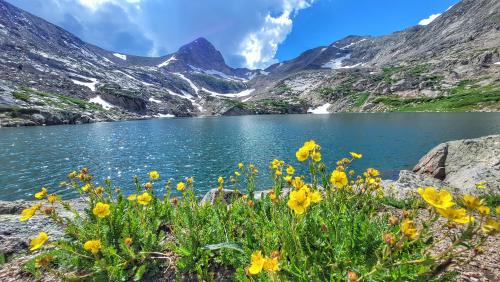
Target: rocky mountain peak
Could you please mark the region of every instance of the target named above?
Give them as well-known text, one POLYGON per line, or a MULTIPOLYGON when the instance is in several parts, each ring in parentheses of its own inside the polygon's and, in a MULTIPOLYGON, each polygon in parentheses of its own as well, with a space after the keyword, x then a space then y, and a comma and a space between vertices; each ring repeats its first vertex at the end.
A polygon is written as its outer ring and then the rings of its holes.
POLYGON ((177 60, 182 60, 185 64, 199 68, 207 70, 211 70, 211 69, 227 73, 231 72, 230 68, 225 64, 225 61, 222 55, 207 39, 201 37, 181 47, 175 55, 177 60))

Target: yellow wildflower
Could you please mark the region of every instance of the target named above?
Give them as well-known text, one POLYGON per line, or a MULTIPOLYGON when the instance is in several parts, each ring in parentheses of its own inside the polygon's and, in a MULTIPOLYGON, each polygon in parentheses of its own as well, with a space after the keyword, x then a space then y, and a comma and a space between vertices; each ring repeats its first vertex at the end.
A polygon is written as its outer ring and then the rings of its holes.
POLYGON ((239 163, 238 166, 238 167, 241 171, 244 167, 244 164, 243 163, 239 163))
POLYGON ((480 183, 476 183, 475 185, 477 189, 485 189, 487 187, 487 183, 485 182, 478 182, 480 183))
POLYGON ((142 205, 148 205, 152 198, 150 194, 146 192, 145 191, 142 195, 138 195, 137 198, 137 202, 142 205))
POLYGON ((361 154, 354 152, 350 152, 350 154, 354 159, 358 159, 362 158, 362 154, 361 154))
POLYGON ((500 222, 499 222, 496 220, 489 218, 491 219, 487 219, 485 223, 482 226, 482 231, 488 234, 493 234, 499 231, 500 229, 500 222))
POLYGON ((338 188, 341 188, 347 185, 348 181, 346 173, 342 171, 334 170, 331 175, 330 178, 330 183, 334 185, 338 188))
POLYGON ((300 177, 295 177, 292 181, 292 186, 296 188, 297 189, 298 189, 302 188, 305 184, 302 178, 300 177))
POLYGON ((315 191, 311 193, 310 192, 309 197, 311 202, 313 203, 317 203, 321 201, 322 197, 321 192, 319 191, 315 191))
POLYGON ((321 153, 318 151, 314 151, 316 152, 313 152, 311 156, 314 162, 318 162, 321 161, 321 153))
POLYGON ((275 175, 279 177, 279 176, 283 175, 282 174, 281 170, 276 170, 275 173, 275 175))
POLYGON ((91 184, 88 183, 84 185, 84 187, 83 185, 81 189, 85 192, 88 192, 91 188, 91 184))
POLYGON ((29 219, 33 216, 34 216, 36 212, 37 211, 31 208, 26 208, 22 210, 21 215, 20 221, 25 221, 29 219))
POLYGON ((102 194, 104 192, 104 188, 101 186, 100 186, 96 188, 94 192, 97 194, 102 194))
POLYGON ((401 227, 400 227, 403 234, 413 240, 417 238, 418 236, 418 232, 415 226, 413 221, 408 219, 406 219, 401 223, 401 227))
POLYGON ((103 202, 98 202, 95 206, 92 211, 94 215, 100 218, 103 218, 109 215, 110 213, 110 208, 109 204, 101 203, 103 202))
POLYGON ((482 201, 478 198, 474 196, 466 194, 467 195, 463 195, 462 200, 463 203, 467 208, 472 209, 476 209, 482 206, 482 201))
POLYGON ((279 271, 279 267, 278 258, 276 257, 272 258, 268 258, 266 257, 264 261, 263 268, 266 271, 270 272, 274 272, 279 271))
POLYGON ((444 190, 438 191, 433 187, 428 187, 424 188, 418 188, 418 192, 425 201, 430 205, 436 208, 441 209, 446 209, 455 205, 452 195, 448 191, 444 190))
POLYGON ((449 207, 450 208, 442 209, 437 209, 438 213, 450 221, 453 222, 460 224, 463 224, 474 221, 474 217, 470 215, 467 215, 466 210, 462 208, 456 209, 449 207))
POLYGON ((497 215, 500 215, 500 206, 496 206, 495 211, 497 215))
POLYGON ((101 248, 101 244, 100 240, 89 240, 84 243, 84 249, 91 252, 94 255, 98 253, 101 248))
POLYGON ((241 173, 237 171, 236 170, 234 174, 237 176, 241 176, 241 173))
POLYGON ((320 148, 319 145, 318 146, 314 140, 309 140, 304 143, 303 148, 304 148, 309 151, 316 150, 314 149, 318 149, 320 148))
POLYGON ((376 169, 372 168, 368 168, 366 172, 367 175, 371 177, 376 177, 380 175, 380 172, 376 169))
POLYGON ((42 187, 40 192, 35 193, 34 197, 37 199, 41 199, 45 197, 47 194, 47 189, 44 187, 42 187))
POLYGON ((477 209, 478 211, 481 215, 485 216, 490 214, 490 208, 486 206, 481 206, 477 209))
POLYGON ((303 214, 305 211, 310 205, 310 199, 307 194, 307 190, 305 189, 301 189, 299 190, 290 192, 289 199, 288 203, 286 204, 292 209, 293 209, 296 214, 303 214))
POLYGON ((133 240, 131 237, 128 237, 124 239, 124 243, 126 246, 130 246, 132 244, 133 240))
POLYGON ((130 201, 135 201, 137 198, 137 194, 131 194, 133 195, 130 195, 126 198, 130 201))
POLYGON ((149 190, 153 188, 153 184, 150 182, 148 182, 144 184, 144 189, 149 190))
POLYGON ((268 194, 269 197, 271 201, 275 201, 277 198, 276 193, 274 191, 270 191, 268 194))
POLYGON ((52 204, 57 200, 57 196, 53 194, 51 196, 50 194, 47 198, 47 201, 51 204, 52 204))
POLYGON ((43 232, 40 232, 38 236, 30 241, 30 251, 33 251, 41 247, 48 239, 49 238, 47 233, 43 232))
POLYGON ((284 180, 289 183, 293 182, 292 181, 292 178, 294 178, 290 175, 288 175, 284 177, 284 180))
POLYGON ((74 178, 78 176, 78 172, 74 171, 72 171, 72 172, 68 174, 69 179, 70 178, 74 178))
POLYGON ((302 162, 308 159, 309 155, 309 150, 304 147, 301 147, 296 153, 296 158, 301 162, 302 162))
POLYGON ((177 182, 176 189, 180 191, 186 190, 185 189, 185 183, 183 182, 179 182, 178 184, 177 182))
POLYGON ((262 256, 261 251, 256 251, 252 253, 251 258, 251 264, 248 270, 251 275, 255 275, 261 272, 263 268, 265 262, 265 258, 262 256))
POLYGON ((194 181, 193 177, 188 177, 186 180, 187 184, 191 186, 191 184, 192 186, 194 181))
POLYGON ((158 172, 156 171, 151 171, 150 173, 149 171, 149 176, 152 181, 153 179, 153 181, 158 179, 160 176, 158 172))
POLYGON ((288 165, 286 169, 286 173, 289 175, 293 175, 295 172, 295 168, 293 166, 289 165, 288 165))
POLYGON ((221 176, 219 176, 217 181, 221 186, 224 182, 224 178, 221 176))

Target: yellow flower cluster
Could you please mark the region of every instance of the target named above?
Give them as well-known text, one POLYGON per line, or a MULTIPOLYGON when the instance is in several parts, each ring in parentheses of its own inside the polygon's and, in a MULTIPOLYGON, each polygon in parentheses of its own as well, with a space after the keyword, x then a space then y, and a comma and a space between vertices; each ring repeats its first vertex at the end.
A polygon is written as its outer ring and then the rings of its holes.
POLYGON ((256 251, 252 253, 251 258, 251 263, 249 267, 248 268, 248 273, 252 275, 254 275, 258 274, 264 270, 271 273, 278 271, 279 271, 279 265, 278 258, 279 254, 277 252, 273 252, 270 257, 265 257, 263 256, 261 251, 256 251))
MULTIPOLYGON (((426 203, 435 208, 438 213, 449 221, 458 224, 464 224, 475 221, 475 217, 471 213, 476 212, 483 218, 490 216, 490 208, 485 205, 484 201, 474 196, 467 194, 461 197, 461 202, 465 208, 455 208, 456 204, 453 199, 452 194, 445 190, 438 191, 433 187, 428 187, 424 188, 419 188, 418 192, 426 203)), ((499 231, 500 227, 499 228, 500 223, 496 220, 491 218, 487 218, 481 227, 484 232, 489 233, 499 231)), ((498 214, 497 209, 496 212, 498 214)))
POLYGON ((306 141, 302 147, 297 150, 296 154, 296 158, 301 162, 306 161, 309 157, 315 162, 320 162, 322 157, 320 151, 321 147, 313 140, 308 140, 310 141, 306 141))
POLYGON ((48 239, 49 238, 47 233, 43 232, 40 232, 38 236, 30 241, 30 251, 33 251, 41 247, 48 239))
POLYGON ((102 246, 101 245, 101 241, 99 240, 89 240, 85 242, 83 247, 84 247, 85 250, 89 251, 93 254, 95 255, 98 253, 102 246))
POLYGON ((110 208, 109 204, 98 202, 95 206, 92 211, 94 215, 100 218, 103 218, 109 215, 110 213, 110 208))
POLYGON ((296 190, 290 192, 289 197, 288 204, 287 202, 288 207, 292 209, 295 213, 299 215, 304 213, 309 206, 313 203, 317 203, 321 201, 322 197, 320 191, 311 191, 307 185, 303 185, 300 189, 296 190))

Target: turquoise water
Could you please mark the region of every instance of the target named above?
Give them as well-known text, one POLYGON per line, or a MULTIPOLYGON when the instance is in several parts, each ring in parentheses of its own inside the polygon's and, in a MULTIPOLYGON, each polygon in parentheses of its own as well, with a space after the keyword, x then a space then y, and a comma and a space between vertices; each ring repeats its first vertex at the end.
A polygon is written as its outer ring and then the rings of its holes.
POLYGON ((375 114, 289 115, 249 116, 205 118, 166 119, 44 127, 0 128, 0 200, 30 199, 33 192, 43 186, 68 198, 75 196, 74 190, 58 188, 58 183, 65 180, 68 172, 87 166, 98 182, 109 176, 122 190, 132 191, 132 178, 137 174, 145 183, 149 170, 159 170, 163 182, 168 178, 179 181, 188 176, 194 176, 196 192, 201 193, 217 186, 216 180, 219 175, 226 176, 232 174, 239 161, 256 163, 260 171, 257 183, 262 188, 271 182, 266 173, 268 164, 273 158, 283 159, 297 165, 294 155, 295 150, 306 140, 315 139, 322 147, 324 161, 331 167, 334 161, 344 156, 351 150, 363 153, 364 157, 356 163, 356 168, 376 167, 383 171, 385 177, 393 178, 400 169, 410 168, 433 146, 446 141, 500 133, 500 113, 379 113, 375 114))

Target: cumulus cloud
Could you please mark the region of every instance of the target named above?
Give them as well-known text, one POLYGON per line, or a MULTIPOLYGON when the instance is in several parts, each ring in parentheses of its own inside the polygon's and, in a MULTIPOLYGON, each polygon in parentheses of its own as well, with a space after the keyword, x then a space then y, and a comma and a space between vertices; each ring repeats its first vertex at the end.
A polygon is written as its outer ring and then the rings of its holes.
POLYGON ((433 14, 431 15, 427 18, 423 19, 419 21, 418 25, 420 25, 424 26, 429 24, 442 14, 438 13, 437 14, 433 14))
POLYGON ((292 29, 293 19, 299 11, 310 6, 315 0, 250 0, 238 1, 216 0, 172 0, 168 1, 156 0, 7 0, 15 5, 66 29, 88 42, 109 50, 136 55, 159 56, 174 52, 181 46, 199 37, 205 37, 220 50, 231 66, 265 67, 275 62, 274 57, 280 44, 284 41, 292 29))
POLYGON ((260 28, 256 31, 251 32, 245 37, 240 46, 240 53, 245 59, 245 65, 250 68, 264 68, 270 64, 276 62, 275 55, 278 49, 279 44, 283 42, 291 31, 293 23, 292 16, 296 14, 299 10, 309 7, 313 1, 297 1, 289 0, 283 2, 283 10, 281 15, 274 17, 269 13, 266 16, 260 28))

